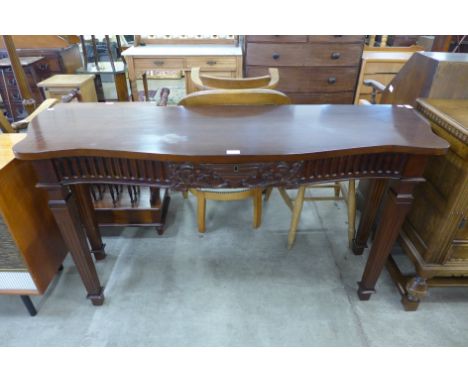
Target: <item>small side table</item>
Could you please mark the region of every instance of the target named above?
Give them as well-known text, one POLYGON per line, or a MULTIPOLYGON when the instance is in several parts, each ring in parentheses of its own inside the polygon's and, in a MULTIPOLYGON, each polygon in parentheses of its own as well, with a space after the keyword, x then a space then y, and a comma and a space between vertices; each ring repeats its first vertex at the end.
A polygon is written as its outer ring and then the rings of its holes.
POLYGON ((68 94, 75 89, 79 89, 79 94, 80 92, 82 102, 97 102, 97 96, 94 81, 95 75, 91 74, 57 74, 37 84, 41 88, 42 88, 47 98, 56 98, 60 100, 61 97, 68 94))

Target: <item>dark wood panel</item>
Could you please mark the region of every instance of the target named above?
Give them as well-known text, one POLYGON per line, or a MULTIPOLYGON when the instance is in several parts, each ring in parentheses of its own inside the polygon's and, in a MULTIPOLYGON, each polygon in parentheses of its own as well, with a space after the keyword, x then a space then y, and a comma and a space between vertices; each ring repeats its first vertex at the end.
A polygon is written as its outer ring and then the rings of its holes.
POLYGON ((312 44, 308 45, 302 44, 271 44, 249 43, 247 46, 246 61, 247 65, 256 65, 273 67, 288 66, 304 67, 309 66, 355 66, 359 65, 361 58, 362 46, 358 44, 312 44))
MULTIPOLYGON (((359 68, 355 67, 348 68, 318 67, 299 68, 289 67, 281 67, 279 70, 279 77, 278 90, 285 92, 305 93, 326 92, 354 91, 359 68)), ((261 76, 267 71, 267 67, 252 67, 247 68, 247 77, 261 76)))

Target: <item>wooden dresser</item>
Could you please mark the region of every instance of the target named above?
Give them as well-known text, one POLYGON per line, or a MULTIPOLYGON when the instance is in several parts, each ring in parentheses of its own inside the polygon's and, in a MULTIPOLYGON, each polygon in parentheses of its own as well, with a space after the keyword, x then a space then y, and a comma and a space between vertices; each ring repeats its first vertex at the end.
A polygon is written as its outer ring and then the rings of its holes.
POLYGON ((416 277, 404 277, 397 267, 397 261, 391 259, 390 270, 395 279, 399 279, 399 288, 403 293, 403 302, 406 310, 415 310, 421 298, 426 292, 428 286, 468 286, 468 100, 428 99, 418 99, 416 107, 419 112, 431 122, 432 130, 450 143, 450 151, 444 156, 430 159, 424 175, 427 181, 418 185, 414 194, 414 204, 404 223, 400 237, 400 242, 405 253, 410 257, 416 268, 416 277))
POLYGON ((364 42, 364 36, 339 35, 335 36, 329 35, 312 36, 300 35, 250 35, 245 37, 245 75, 249 77, 262 75, 266 74, 269 67, 279 67, 280 80, 277 89, 285 93, 297 104, 348 104, 353 103, 359 71, 364 42))
MULTIPOLYGON (((7 117, 10 121, 16 121, 25 118, 27 115, 23 104, 23 100, 12 69, 10 61, 7 57, 0 60, 0 94, 7 113, 7 117)), ((37 83, 47 78, 51 75, 47 62, 44 57, 20 57, 20 61, 27 78, 30 89, 37 106, 45 99, 37 85, 37 83)))
POLYGON ((27 134, 0 134, 0 282, 0 294, 36 295, 44 293, 58 270, 68 251, 48 206, 46 191, 36 188, 37 178, 31 163, 15 159, 12 149, 14 144, 24 138, 27 134))

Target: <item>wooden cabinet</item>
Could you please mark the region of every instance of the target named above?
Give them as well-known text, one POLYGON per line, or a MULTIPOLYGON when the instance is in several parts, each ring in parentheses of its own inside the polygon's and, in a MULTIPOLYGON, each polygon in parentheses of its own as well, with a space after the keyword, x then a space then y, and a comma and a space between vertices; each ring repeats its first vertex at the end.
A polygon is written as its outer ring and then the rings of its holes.
POLYGON ((287 36, 257 36, 246 36, 246 61, 245 73, 247 77, 264 75, 269 67, 275 67, 279 68, 280 80, 277 89, 284 92, 291 98, 293 103, 353 103, 364 41, 364 36, 307 36, 303 35, 287 36))
POLYGON ((0 289, 0 294, 36 295, 44 293, 58 270, 67 253, 67 249, 53 217, 48 207, 46 192, 36 188, 36 175, 31 163, 27 161, 21 161, 14 158, 12 147, 15 143, 24 138, 27 134, 0 134, 0 289))
POLYGON ((60 101, 61 97, 70 93, 77 88, 81 97, 81 102, 97 102, 97 97, 94 80, 96 75, 90 74, 57 74, 37 84, 41 88, 42 88, 47 98, 55 98, 60 101))
MULTIPOLYGON (((12 69, 9 58, 0 59, 0 94, 7 113, 7 118, 11 121, 16 121, 24 118, 28 115, 24 108, 23 100, 12 69)), ((44 57, 20 57, 20 61, 26 76, 33 97, 38 105, 45 99, 37 86, 37 83, 49 77, 51 73, 44 57)))
MULTIPOLYGON (((417 309, 420 297, 425 293, 427 286, 468 286, 468 100, 418 99, 417 104, 418 111, 431 122, 432 130, 450 143, 450 151, 444 156, 430 159, 424 175, 426 182, 419 184, 414 194, 415 199, 412 208, 405 221, 400 236, 400 242, 405 252, 415 265, 417 276, 406 280, 400 276, 400 288, 405 289, 403 299, 405 307, 409 310, 417 309)), ((396 275, 396 261, 392 261, 391 270, 396 275)))

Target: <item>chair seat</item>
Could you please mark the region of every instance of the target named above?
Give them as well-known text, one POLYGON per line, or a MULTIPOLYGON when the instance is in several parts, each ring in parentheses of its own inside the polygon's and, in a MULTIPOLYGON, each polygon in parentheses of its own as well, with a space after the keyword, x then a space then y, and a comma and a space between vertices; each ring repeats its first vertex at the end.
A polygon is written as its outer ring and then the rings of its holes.
POLYGON ((197 190, 204 192, 217 193, 239 193, 249 191, 249 188, 202 188, 200 189, 197 190))

